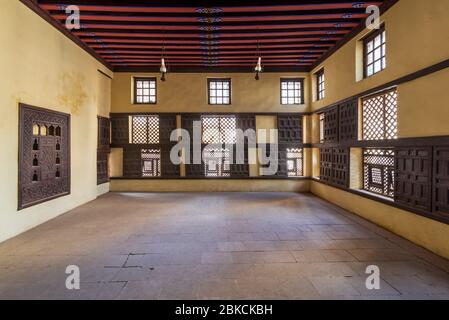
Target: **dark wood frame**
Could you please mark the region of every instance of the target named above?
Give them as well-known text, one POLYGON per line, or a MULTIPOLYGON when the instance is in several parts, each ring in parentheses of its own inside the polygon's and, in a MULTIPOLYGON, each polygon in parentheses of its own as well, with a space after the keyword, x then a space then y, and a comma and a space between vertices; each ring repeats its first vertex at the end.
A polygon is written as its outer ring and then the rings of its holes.
POLYGON ((232 105, 232 79, 230 78, 207 78, 207 89, 208 105, 213 106, 227 106, 232 105), (210 89, 211 91, 210 84, 212 82, 229 82, 229 103, 227 104, 221 103, 223 104, 212 104, 211 102, 210 89))
POLYGON ((133 104, 138 105, 153 105, 157 104, 157 78, 155 77, 133 77, 133 84, 134 88, 133 93, 133 104), (137 102, 137 81, 154 81, 155 83, 155 102, 151 102, 151 101, 147 103, 143 102, 141 103, 137 102))
POLYGON ((281 77, 280 80, 280 105, 285 106, 289 106, 302 105, 305 103, 305 99, 304 95, 305 93, 304 82, 305 78, 295 78, 281 77), (301 96, 300 99, 300 103, 287 104, 283 104, 282 101, 282 83, 286 83, 284 82, 300 82, 301 86, 300 92, 301 96))
MULTIPOLYGON (((320 85, 321 83, 320 78, 325 75, 325 69, 323 68, 317 72, 315 73, 316 79, 316 101, 319 101, 324 99, 325 97, 324 95, 321 99, 320 96, 320 94, 322 91, 325 96, 325 90, 324 88, 321 92, 320 89, 320 85)), ((323 83, 325 86, 325 80, 324 78, 323 83)))
POLYGON ((20 103, 19 104, 19 114, 18 137, 18 203, 18 211, 46 202, 62 197, 66 196, 71 194, 71 115, 66 113, 20 103), (34 202, 30 204, 23 205, 22 202, 21 192, 22 184, 21 178, 22 170, 20 166, 22 162, 22 153, 24 134, 23 129, 21 125, 22 113, 23 108, 39 111, 49 112, 63 116, 67 118, 67 160, 66 158, 68 175, 67 176, 68 190, 67 192, 56 195, 34 202))
MULTIPOLYGON (((365 179, 364 174, 365 166, 368 165, 370 169, 371 168, 376 168, 381 169, 382 173, 381 180, 382 178, 382 184, 377 186, 377 187, 382 188, 382 193, 377 193, 373 191, 366 189, 365 188, 365 181, 363 181, 363 190, 372 194, 389 198, 394 199, 394 194, 392 198, 388 195, 384 194, 384 180, 385 178, 383 174, 383 170, 385 166, 379 165, 366 164, 365 159, 364 150, 370 148, 363 148, 362 153, 362 161, 363 179, 365 179)), ((369 181, 373 180, 372 179, 372 175, 370 170, 368 174, 369 176, 369 181)), ((378 149, 389 149, 394 151, 394 148, 383 147, 378 149)), ((393 162, 393 175, 394 173, 394 169, 395 165, 393 162)), ((392 157, 394 162, 395 158, 394 154, 392 157)), ((390 177, 390 174, 387 176, 390 177)), ((389 182, 388 180, 387 183, 389 182)))
MULTIPOLYGON (((375 38, 380 35, 385 31, 385 24, 381 24, 379 28, 373 31, 366 36, 360 40, 363 44, 363 76, 365 79, 375 75, 376 74, 386 69, 382 68, 381 69, 381 70, 375 73, 373 68, 373 74, 368 76, 367 71, 368 66, 367 55, 368 55, 367 48, 368 42, 372 41, 375 38)), ((381 56, 381 61, 383 57, 384 56, 381 56)), ((373 49, 373 53, 374 55, 374 51, 373 49)), ((381 46, 382 48, 382 43, 381 46)))
MULTIPOLYGON (((131 116, 130 127, 131 125, 131 140, 129 143, 129 144, 138 145, 145 145, 147 144, 135 143, 134 140, 134 132, 133 117, 140 117, 138 116, 145 117, 149 117, 153 116, 158 117, 159 121, 160 121, 159 115, 157 114, 152 113, 150 114, 144 114, 141 113, 137 114, 128 115, 131 116)), ((149 123, 147 119, 146 124, 146 128, 147 134, 149 131, 149 123)), ((158 129, 159 131, 160 129, 160 124, 158 129)), ((159 139, 160 141, 160 137, 159 135, 159 139)), ((148 137, 149 136, 145 137, 148 138, 148 137)))

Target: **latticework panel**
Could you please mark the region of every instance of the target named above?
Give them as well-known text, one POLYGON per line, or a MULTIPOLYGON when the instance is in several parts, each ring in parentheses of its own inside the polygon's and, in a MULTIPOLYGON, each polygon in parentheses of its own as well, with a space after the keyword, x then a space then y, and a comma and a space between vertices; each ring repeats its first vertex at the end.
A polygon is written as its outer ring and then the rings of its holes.
POLYGON ((129 117, 127 116, 113 116, 111 119, 111 143, 114 145, 124 145, 129 143, 129 117))
POLYGON ((294 115, 280 115, 277 117, 278 127, 278 135, 279 143, 302 143, 302 117, 294 115))
POLYGON ((101 184, 109 181, 109 170, 108 161, 110 150, 110 122, 108 118, 98 117, 98 135, 97 158, 97 184, 101 184))
POLYGON ((339 129, 340 143, 345 142, 352 142, 358 140, 358 109, 357 100, 352 100, 345 103, 339 104, 339 124, 340 122, 339 129))
POLYGON ((398 135, 397 110, 397 90, 395 89, 384 93, 363 99, 362 103, 363 109, 363 140, 376 140, 397 139, 398 135))
POLYGON ((111 134, 110 122, 109 118, 99 117, 98 118, 98 148, 101 149, 109 149, 110 147, 110 140, 111 134))
POLYGON ((232 144, 236 143, 236 116, 202 116, 202 143, 206 144, 219 143, 227 143, 232 144))
POLYGON ((431 195, 432 159, 432 148, 426 147, 422 148, 395 148, 395 168, 396 172, 395 187, 395 201, 403 205, 429 212, 431 211, 431 195))
POLYGON ((368 191, 390 197, 394 196, 395 173, 394 172, 395 153, 393 149, 378 148, 374 149, 368 148, 370 149, 364 149, 363 153, 364 175, 364 189, 368 191))
POLYGON ((333 153, 333 149, 331 148, 321 148, 320 151, 320 180, 330 183, 332 182, 332 173, 333 153))
POLYGON ((19 130, 19 177, 18 198, 19 202, 18 207, 21 209, 70 193, 70 115, 24 105, 20 103, 19 130))
POLYGON ((433 210, 436 215, 449 219, 449 147, 439 147, 435 148, 433 164, 434 168, 434 182, 433 189, 434 187, 433 195, 434 199, 433 204, 433 210))
POLYGON ((97 153, 97 185, 105 183, 109 181, 109 172, 108 161, 109 153, 108 151, 104 151, 98 150, 97 153))
POLYGON ((230 168, 230 150, 222 148, 205 148, 203 152, 204 158, 204 169, 205 167, 204 175, 207 177, 230 177, 231 173, 230 168))
POLYGON ((142 149, 141 151, 142 167, 142 177, 160 177, 161 175, 161 153, 160 149, 142 149))
POLYGON ((299 177, 304 175, 303 168, 303 149, 301 148, 287 148, 286 151, 287 171, 287 175, 290 177, 299 177))
POLYGON ((324 135, 323 139, 324 139, 323 143, 333 143, 338 142, 339 136, 339 112, 338 107, 334 107, 324 113, 324 135))
POLYGON ((341 186, 349 187, 349 148, 333 148, 332 165, 332 183, 341 186))
POLYGON ((159 137, 159 116, 132 116, 132 144, 158 144, 160 140, 159 137))

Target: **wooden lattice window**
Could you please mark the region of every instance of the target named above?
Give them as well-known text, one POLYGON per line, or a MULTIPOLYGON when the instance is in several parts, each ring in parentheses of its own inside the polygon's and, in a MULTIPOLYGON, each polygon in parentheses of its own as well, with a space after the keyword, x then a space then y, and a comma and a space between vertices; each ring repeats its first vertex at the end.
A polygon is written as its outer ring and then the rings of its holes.
POLYGON ((299 78, 297 79, 281 79, 281 105, 299 105, 304 103, 304 79, 299 78))
POLYGON ((201 118, 202 122, 202 143, 206 144, 217 143, 227 143, 232 144, 236 143, 236 116, 204 116, 201 118))
POLYGON ((394 158, 395 154, 393 149, 383 148, 379 148, 375 149, 371 148, 363 149, 364 182, 364 190, 389 197, 394 197, 394 176, 395 172, 394 168, 395 162, 394 158))
POLYGON ((208 99, 210 105, 231 105, 231 79, 208 79, 208 99))
POLYGON ((363 140, 375 140, 398 139, 398 116, 397 90, 394 89, 369 97, 362 99, 363 117, 363 140))
POLYGON ((204 165, 205 171, 205 177, 230 177, 231 173, 230 166, 230 150, 225 148, 205 148, 203 153, 205 166, 204 165))
POLYGON ((303 176, 303 149, 301 148, 287 148, 286 150, 287 172, 288 176, 291 177, 298 177, 303 176))
POLYGON ((134 78, 134 104, 156 104, 157 100, 156 95, 156 85, 157 81, 156 78, 134 78))
POLYGON ((317 100, 321 100, 325 98, 325 76, 324 69, 323 69, 316 73, 316 77, 317 83, 316 82, 317 92, 317 100))
POLYGON ((160 177, 161 175, 161 154, 160 149, 142 149, 141 153, 142 165, 142 176, 145 177, 160 177))
POLYGON ((386 34, 384 26, 381 26, 380 29, 375 31, 363 40, 364 44, 364 73, 365 77, 369 77, 385 69, 386 67, 386 34))
POLYGON ((159 144, 159 116, 149 116, 143 115, 141 116, 131 116, 132 122, 132 131, 131 135, 133 144, 159 144))

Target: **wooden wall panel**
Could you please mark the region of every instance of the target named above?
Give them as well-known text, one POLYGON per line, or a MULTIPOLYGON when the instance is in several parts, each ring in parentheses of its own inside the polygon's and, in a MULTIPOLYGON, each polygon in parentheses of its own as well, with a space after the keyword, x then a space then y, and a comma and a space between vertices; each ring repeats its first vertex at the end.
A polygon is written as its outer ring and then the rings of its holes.
POLYGON ((418 148, 395 148, 395 192, 394 197, 396 202, 403 205, 429 212, 432 210, 432 147, 426 147, 418 148))
POLYGON ((357 141, 358 137, 358 102, 357 98, 339 105, 339 140, 341 143, 346 142, 352 142, 357 141))
POLYGON ((434 214, 444 217, 445 219, 449 219, 449 147, 436 147, 434 151, 434 158, 433 162, 434 172, 434 177, 433 181, 434 185, 433 200, 433 208, 434 214))
POLYGON ((116 115, 111 118, 111 141, 112 145, 121 145, 128 144, 129 142, 129 116, 127 115, 122 115, 118 116, 116 115))
POLYGON ((109 158, 111 138, 111 132, 110 119, 103 117, 98 117, 98 135, 97 158, 97 185, 105 183, 109 181, 109 158))
POLYGON ((296 143, 300 144, 303 140, 302 134, 303 130, 302 121, 302 116, 296 115, 278 115, 277 120, 278 135, 279 143, 296 143))
POLYGON ((324 113, 324 143, 337 143, 339 140, 339 111, 338 106, 337 106, 330 109, 324 113))

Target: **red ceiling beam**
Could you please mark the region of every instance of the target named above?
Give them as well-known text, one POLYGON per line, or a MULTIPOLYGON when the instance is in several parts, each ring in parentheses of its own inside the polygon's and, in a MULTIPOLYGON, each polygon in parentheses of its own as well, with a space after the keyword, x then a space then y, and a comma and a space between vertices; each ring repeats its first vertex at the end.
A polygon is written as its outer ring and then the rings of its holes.
MULTIPOLYGON (((125 59, 130 58, 157 59, 159 62, 162 56, 155 54, 151 55, 139 55, 135 56, 129 55, 111 55, 105 54, 107 55, 102 55, 103 58, 108 59, 125 59)), ((300 60, 307 60, 314 61, 317 59, 312 57, 301 55, 287 55, 269 56, 271 55, 266 56, 262 55, 263 60, 291 59, 300 60)), ((207 60, 207 57, 200 55, 194 55, 190 56, 172 56, 166 57, 167 61, 181 60, 185 59, 196 60, 207 60)), ((244 55, 242 56, 222 56, 218 58, 218 60, 225 59, 229 60, 248 59, 256 59, 256 55, 244 55)))
MULTIPOLYGON (((115 12, 142 13, 198 13, 202 14, 213 13, 264 12, 279 12, 294 11, 317 10, 351 9, 358 9, 365 8, 370 5, 380 5, 383 3, 379 1, 359 2, 335 3, 307 4, 264 6, 221 7, 204 8, 198 7, 160 7, 124 6, 85 5, 78 5, 81 11, 115 12)), ((41 4, 40 6, 47 10, 65 10, 67 5, 61 4, 41 4)), ((77 4, 74 0, 72 4, 77 4)))
MULTIPOLYGON (((81 21, 110 21, 133 22, 160 22, 183 23, 207 23, 230 22, 255 22, 278 21, 296 21, 319 20, 342 19, 361 19, 369 16, 365 13, 332 13, 330 14, 319 14, 297 15, 261 16, 230 17, 210 18, 205 18, 191 17, 182 17, 142 16, 119 16, 97 15, 81 15, 81 21)), ((65 21, 69 15, 66 14, 51 14, 54 19, 65 21)))

